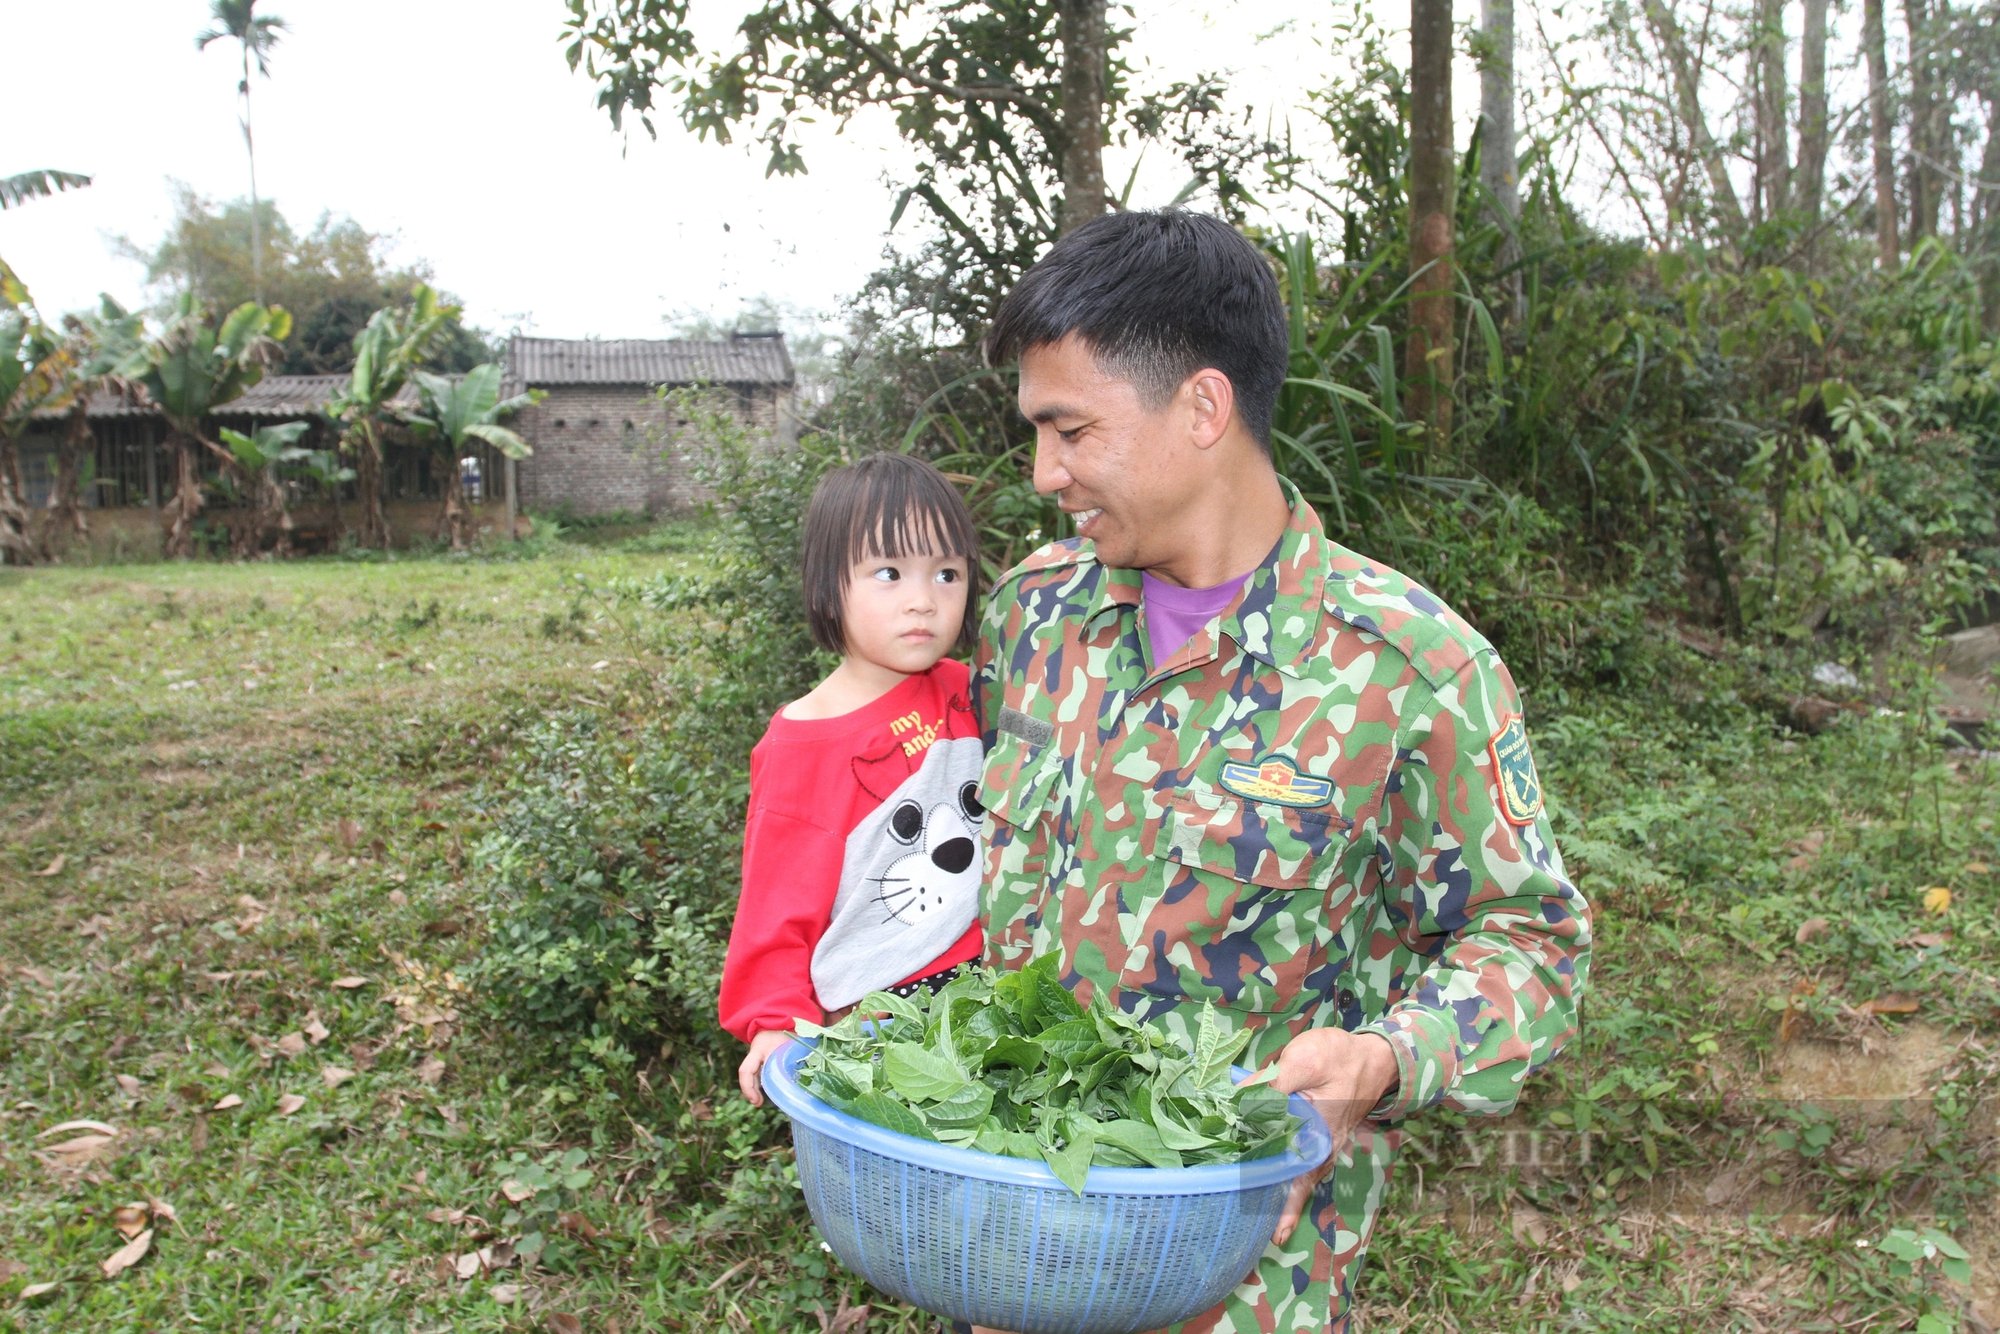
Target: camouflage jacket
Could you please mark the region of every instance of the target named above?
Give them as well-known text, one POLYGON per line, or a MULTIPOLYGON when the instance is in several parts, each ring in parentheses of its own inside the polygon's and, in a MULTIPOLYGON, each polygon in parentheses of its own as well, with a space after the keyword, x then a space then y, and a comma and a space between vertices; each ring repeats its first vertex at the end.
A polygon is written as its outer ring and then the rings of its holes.
POLYGON ((1052 950, 1080 996, 1104 989, 1123 1009, 1177 1028, 1211 1000, 1225 1020, 1257 1029, 1244 1063, 1267 1063, 1290 1036, 1320 1024, 1378 1033, 1391 1041, 1401 1081, 1360 1133, 1353 1163, 1330 1176, 1286 1248, 1275 1247, 1227 1303, 1186 1330, 1324 1329, 1343 1314, 1399 1139, 1394 1122, 1436 1104, 1499 1114, 1513 1107, 1522 1080, 1571 1036, 1588 965, 1589 908, 1567 880, 1544 811, 1512 680, 1488 642, 1419 585, 1328 540, 1314 511, 1287 485, 1294 509, 1288 529, 1233 605, 1165 663, 1152 663, 1137 572, 1103 567, 1081 539, 1041 548, 995 587, 983 624, 973 690, 988 753, 981 790, 990 818, 982 898, 989 964, 1011 968, 1052 950))

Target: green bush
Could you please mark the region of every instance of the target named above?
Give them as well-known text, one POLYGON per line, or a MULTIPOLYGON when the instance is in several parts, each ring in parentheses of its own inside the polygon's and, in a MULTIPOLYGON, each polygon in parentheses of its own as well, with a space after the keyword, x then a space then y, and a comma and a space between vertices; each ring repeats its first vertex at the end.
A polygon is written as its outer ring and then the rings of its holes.
POLYGON ((713 574, 580 584, 566 616, 549 615, 545 635, 577 638, 589 627, 639 665, 617 682, 607 708, 575 708, 545 717, 526 731, 513 770, 492 800, 492 829, 474 850, 474 872, 486 887, 490 928, 472 978, 501 1015, 527 1029, 572 1045, 575 1062, 589 1074, 635 1065, 671 1043, 719 1043, 714 996, 738 887, 748 754, 776 707, 806 690, 829 666, 807 637, 798 591, 796 526, 816 481, 832 459, 821 444, 781 449, 759 444, 695 397, 676 406, 710 444, 698 467, 719 503, 712 530, 713 574))

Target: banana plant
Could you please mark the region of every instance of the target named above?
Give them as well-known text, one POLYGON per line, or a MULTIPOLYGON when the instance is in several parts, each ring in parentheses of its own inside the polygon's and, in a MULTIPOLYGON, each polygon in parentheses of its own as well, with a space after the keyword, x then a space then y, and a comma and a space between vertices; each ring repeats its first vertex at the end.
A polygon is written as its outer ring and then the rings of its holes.
MULTIPOLYGON (((233 475, 238 491, 254 495, 236 453, 204 433, 207 417, 257 384, 282 353, 281 341, 290 331, 291 317, 284 309, 245 302, 215 326, 204 304, 191 294, 180 297, 164 329, 136 351, 126 369, 168 421, 169 443, 177 458, 174 495, 165 507, 166 553, 178 559, 192 555, 194 523, 203 505, 199 461, 204 450, 233 475)), ((271 519, 259 513, 252 532, 262 533, 271 519)), ((248 539, 238 537, 239 552, 248 545, 248 539)))
POLYGON ((302 459, 312 452, 296 446, 298 439, 311 429, 311 422, 299 421, 259 427, 249 435, 225 427, 218 431, 222 441, 236 459, 236 474, 252 512, 254 527, 243 544, 251 551, 261 551, 267 539, 272 542, 274 554, 280 557, 290 555, 293 524, 285 499, 280 465, 302 459))
POLYGON ((18 442, 39 410, 65 407, 74 392, 74 350, 60 333, 42 320, 26 287, 4 260, 0 260, 0 563, 31 564, 35 559, 18 453, 18 442))
POLYGON ((52 555, 65 537, 84 538, 89 531, 81 494, 95 465, 94 439, 88 421, 88 401, 101 391, 126 399, 135 398, 139 390, 126 374, 144 335, 144 319, 104 294, 96 312, 66 315, 62 324, 73 355, 73 387, 66 430, 57 443, 54 485, 48 500, 49 523, 43 538, 52 555))
POLYGON ((435 347, 459 312, 458 306, 441 304, 434 289, 420 282, 413 287, 411 304, 406 308, 389 307, 377 311, 354 339, 355 363, 347 385, 327 409, 342 425, 341 448, 354 459, 361 514, 358 537, 361 545, 388 548, 388 528, 383 501, 383 437, 401 419, 392 402, 419 366, 435 347))
POLYGON ((510 459, 526 458, 532 451, 525 440, 500 423, 501 419, 542 399, 543 391, 535 390, 503 399, 500 395, 502 369, 497 363, 485 363, 454 379, 422 371, 415 372, 419 406, 402 412, 403 420, 414 439, 432 450, 433 475, 439 478, 444 497, 437 530, 439 538, 449 537, 453 550, 464 550, 469 543, 471 523, 464 505, 460 462, 468 445, 477 440, 491 446, 510 459))

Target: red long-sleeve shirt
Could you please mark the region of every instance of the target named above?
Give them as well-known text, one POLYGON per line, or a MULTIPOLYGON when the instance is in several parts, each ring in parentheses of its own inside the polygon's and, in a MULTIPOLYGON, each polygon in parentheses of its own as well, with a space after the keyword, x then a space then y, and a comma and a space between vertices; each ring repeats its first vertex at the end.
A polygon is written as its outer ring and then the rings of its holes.
POLYGON ((834 718, 801 720, 776 714, 751 755, 751 794, 745 832, 742 888, 725 961, 718 1007, 722 1027, 745 1042, 764 1029, 788 1029, 799 1017, 816 1021, 863 996, 974 959, 983 947, 977 919, 981 816, 975 793, 983 758, 964 665, 946 659, 854 712, 834 718))

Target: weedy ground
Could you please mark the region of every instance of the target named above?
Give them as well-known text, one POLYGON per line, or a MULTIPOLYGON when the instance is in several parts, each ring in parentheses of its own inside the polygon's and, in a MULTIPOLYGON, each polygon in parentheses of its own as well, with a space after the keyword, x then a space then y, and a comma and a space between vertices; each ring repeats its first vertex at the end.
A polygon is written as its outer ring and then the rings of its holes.
MULTIPOLYGON (((657 669, 595 591, 616 578, 700 567, 698 540, 618 550, 555 545, 533 561, 423 559, 0 571, 0 1329, 929 1330, 930 1323, 842 1274, 820 1249, 795 1195, 781 1124, 730 1093, 733 1054, 721 1045, 666 1048, 633 1078, 590 1080, 549 1035, 516 1032, 460 980, 483 929, 467 851, 485 825, 517 731, 553 710, 611 706, 610 682, 657 669)), ((1689 672, 1674 698, 1587 697, 1534 717, 1536 749, 1572 872, 1596 905, 1598 944, 1583 1041, 1504 1120, 1436 1116, 1414 1124, 1359 1297, 1372 1329, 1970 1329, 2000 1313, 1994 1093, 2000 1082, 2000 773, 1993 762, 1943 751, 1914 707, 1795 738, 1689 672)))

